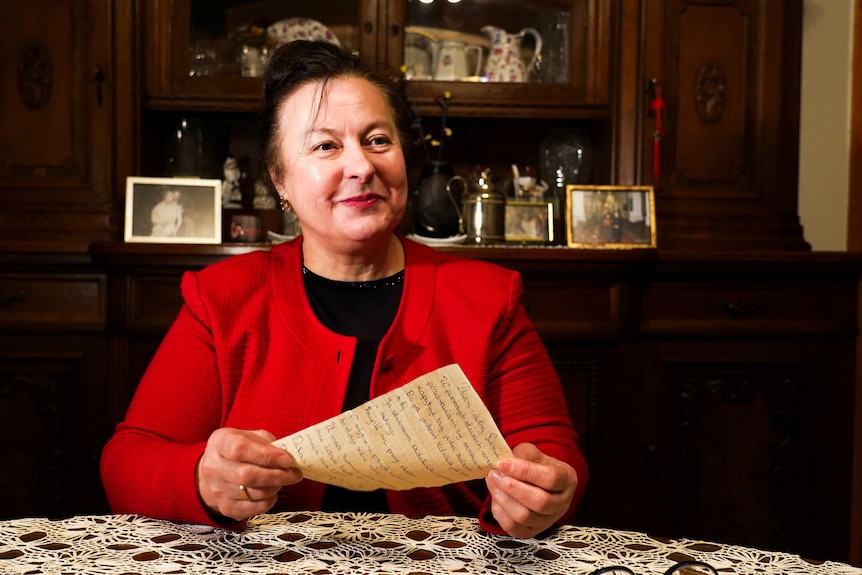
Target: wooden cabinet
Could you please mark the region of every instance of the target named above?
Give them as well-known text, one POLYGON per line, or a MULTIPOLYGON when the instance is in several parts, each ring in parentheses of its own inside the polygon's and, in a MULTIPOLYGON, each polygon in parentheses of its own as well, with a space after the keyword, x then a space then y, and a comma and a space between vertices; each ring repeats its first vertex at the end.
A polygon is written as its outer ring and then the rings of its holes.
POLYGON ((134 147, 132 40, 132 0, 40 0, 5 2, 0 27, 0 49, 5 63, 0 69, 0 363, 0 413, 4 439, 0 454, 0 487, 6 495, 0 503, 0 517, 29 515, 59 517, 72 514, 107 511, 98 472, 100 450, 110 433, 105 416, 107 379, 105 328, 107 311, 107 280, 92 264, 87 249, 91 242, 117 238, 123 179, 130 172, 134 147))
POLYGON ((659 533, 695 533, 708 540, 743 541, 755 547, 792 549, 806 557, 846 556, 850 520, 851 468, 855 355, 856 265, 830 258, 736 257, 730 263, 719 258, 664 256, 637 298, 639 340, 621 364, 621 381, 643 381, 628 392, 631 405, 620 415, 637 423, 638 438, 619 451, 619 477, 637 477, 637 489, 626 490, 618 483, 620 522, 659 533))
MULTIPOLYGON (((146 49, 144 108, 151 133, 142 167, 150 176, 165 173, 165 136, 181 117, 194 116, 226 125, 229 142, 224 153, 246 158, 254 152, 246 124, 258 105, 260 79, 240 76, 232 32, 248 22, 264 27, 282 18, 311 18, 322 22, 365 59, 401 69, 419 31, 476 44, 489 43, 480 30, 489 24, 514 33, 532 26, 545 35, 543 69, 523 82, 438 81, 413 74, 405 85, 426 133, 437 134, 441 112, 437 99, 447 91, 452 97, 448 113, 453 136, 448 140, 445 156, 462 175, 484 163, 499 180, 509 177, 511 164, 541 169, 540 150, 543 140, 557 128, 586 134, 595 152, 590 181, 578 183, 655 185, 659 248, 676 251, 731 250, 807 250, 796 211, 802 2, 775 0, 704 2, 689 0, 638 1, 634 0, 476 0, 472 2, 423 4, 417 0, 358 0, 325 7, 312 3, 262 1, 205 3, 192 0, 161 0, 144 4, 146 49), (233 71, 200 74, 193 69, 197 53, 215 55, 233 71)), ((525 39, 524 53, 533 48, 525 39)))
POLYGON ((92 241, 115 238, 114 198, 116 148, 130 149, 131 144, 117 143, 114 130, 116 123, 132 105, 128 99, 117 100, 116 95, 125 96, 121 87, 125 72, 116 61, 125 56, 122 42, 113 45, 115 18, 125 15, 124 3, 105 0, 7 2, 0 28, 0 50, 4 55, 4 65, 0 74, 3 114, 0 136, 0 240, 27 240, 87 244, 92 241))
POLYGON ((734 250, 808 250, 797 215, 797 199, 802 2, 781 0, 727 1, 665 0, 621 3, 620 68, 617 83, 616 161, 612 178, 622 184, 640 183, 655 185, 659 248, 676 251, 734 250))
MULTIPOLYGON (((657 536, 702 538, 795 552, 814 559, 847 559, 849 548, 853 406, 856 332, 856 292, 862 258, 845 254, 731 254, 691 257, 641 250, 604 253, 553 248, 447 248, 448 251, 518 269, 525 281, 523 301, 547 348, 563 382, 566 398, 590 465, 592 479, 578 522, 644 531, 657 536)), ((116 346, 112 361, 123 367, 112 389, 113 416, 120 418, 149 359, 180 306, 178 283, 183 272, 256 247, 198 247, 103 244, 94 246, 94 257, 107 268, 113 296, 109 321, 116 346)))
POLYGON ((87 253, 34 254, 31 248, 23 244, 16 248, 8 244, 0 257, 0 418, 3 422, 4 439, 0 452, 0 487, 8 496, 0 500, 0 517, 38 516, 61 517, 79 513, 107 511, 98 472, 101 448, 110 433, 106 417, 106 348, 103 335, 107 313, 107 284, 105 276, 91 270, 87 253))

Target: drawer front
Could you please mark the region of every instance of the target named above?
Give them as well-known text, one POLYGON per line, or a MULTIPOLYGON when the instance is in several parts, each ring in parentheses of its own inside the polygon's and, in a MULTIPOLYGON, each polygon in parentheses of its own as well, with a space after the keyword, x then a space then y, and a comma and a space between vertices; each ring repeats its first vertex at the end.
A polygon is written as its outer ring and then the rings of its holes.
POLYGON ((0 277, 0 327, 26 330, 63 329, 102 329, 106 321, 106 281, 104 276, 87 274, 77 275, 54 275, 5 274, 0 277))
POLYGON ((522 302, 529 316, 543 338, 584 337, 616 333, 619 329, 620 319, 619 307, 621 286, 617 284, 587 283, 579 284, 575 287, 557 283, 525 282, 522 302))
POLYGON ((682 282, 653 284, 645 289, 641 307, 641 330, 696 330, 737 329, 741 327, 747 330, 794 330, 804 331, 851 328, 855 319, 855 300, 839 286, 823 284, 800 284, 792 285, 728 283, 699 284, 682 282))

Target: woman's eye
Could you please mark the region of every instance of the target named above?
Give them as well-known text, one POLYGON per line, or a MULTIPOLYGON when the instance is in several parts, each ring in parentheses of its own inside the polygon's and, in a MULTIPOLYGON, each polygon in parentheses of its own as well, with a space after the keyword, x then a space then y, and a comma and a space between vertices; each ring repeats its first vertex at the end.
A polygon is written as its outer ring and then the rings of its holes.
POLYGON ((375 146, 384 146, 390 144, 391 142, 390 138, 380 135, 382 136, 376 136, 372 137, 369 141, 370 145, 375 146))
POLYGON ((329 151, 335 149, 335 145, 333 143, 329 142, 319 144, 316 148, 317 150, 324 151, 329 151))

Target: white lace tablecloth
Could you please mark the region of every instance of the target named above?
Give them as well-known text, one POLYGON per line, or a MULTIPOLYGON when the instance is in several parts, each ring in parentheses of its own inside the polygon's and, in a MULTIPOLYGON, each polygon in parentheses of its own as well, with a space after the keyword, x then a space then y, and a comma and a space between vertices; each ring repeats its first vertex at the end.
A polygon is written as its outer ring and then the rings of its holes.
POLYGON ((81 516, 63 520, 23 519, 0 522, 0 574, 66 575, 149 574, 265 575, 307 573, 338 575, 516 573, 521 574, 564 575, 585 574, 607 565, 626 565, 640 575, 662 574, 677 561, 695 559, 711 563, 721 574, 862 574, 862 570, 834 562, 812 563, 794 555, 688 540, 661 540, 638 533, 567 525, 542 538, 522 540, 480 532, 475 519, 452 517, 407 518, 399 515, 300 512, 257 516, 240 531, 228 531, 201 526, 177 524, 133 515, 81 516))

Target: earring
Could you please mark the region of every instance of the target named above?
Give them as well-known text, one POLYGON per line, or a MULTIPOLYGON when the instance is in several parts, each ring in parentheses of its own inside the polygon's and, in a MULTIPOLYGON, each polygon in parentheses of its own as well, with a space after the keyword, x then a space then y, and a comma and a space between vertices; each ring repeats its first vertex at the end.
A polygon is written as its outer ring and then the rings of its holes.
POLYGON ((289 200, 282 196, 280 196, 280 205, 282 212, 286 212, 290 211, 291 208, 289 200))

